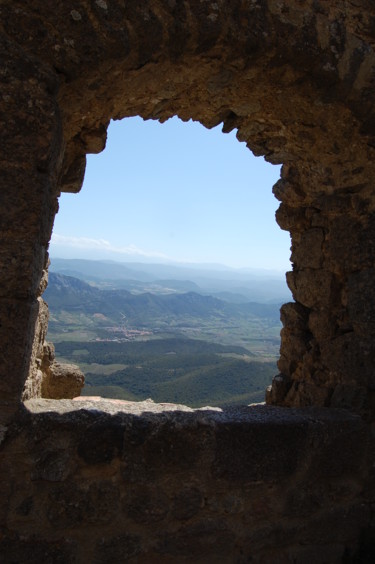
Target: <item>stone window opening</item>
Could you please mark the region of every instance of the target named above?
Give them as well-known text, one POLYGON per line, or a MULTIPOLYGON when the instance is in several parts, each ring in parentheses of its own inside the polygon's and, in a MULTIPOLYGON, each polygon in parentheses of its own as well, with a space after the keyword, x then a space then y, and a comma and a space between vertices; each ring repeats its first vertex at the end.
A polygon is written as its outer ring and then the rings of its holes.
MULTIPOLYGON (((278 375, 267 401, 279 405, 338 406, 368 411, 373 402, 373 367, 372 320, 360 296, 372 296, 373 236, 371 179, 373 175, 372 98, 372 48, 368 37, 359 24, 343 31, 347 6, 317 13, 311 5, 286 9, 280 4, 191 2, 184 4, 154 0, 143 6, 103 2, 73 7, 62 16, 58 10, 41 11, 36 0, 35 22, 39 32, 21 38, 12 22, 19 10, 7 2, 3 12, 14 51, 5 50, 6 72, 17 68, 17 82, 5 93, 6 116, 12 116, 5 148, 6 154, 5 187, 15 185, 29 194, 18 201, 12 194, 4 210, 4 263, 9 265, 3 292, 6 323, 3 351, 13 350, 16 334, 19 353, 8 360, 4 351, 4 397, 8 405, 18 406, 28 374, 37 379, 26 395, 32 396, 38 389, 37 375, 42 365, 42 335, 47 317, 41 301, 48 261, 47 251, 60 192, 77 192, 82 184, 86 154, 103 150, 108 121, 134 115, 164 121, 177 114, 182 120, 194 119, 209 128, 222 123, 224 131, 238 130, 238 137, 257 155, 263 155, 270 163, 283 164, 281 178, 273 190, 281 205, 276 217, 280 226, 292 234, 293 268, 287 279, 296 303, 282 309, 283 331, 278 375), (16 116, 29 126, 21 144, 16 116), (15 47, 23 42, 27 64, 15 47), (10 383, 5 376, 10 372, 18 375, 10 383)), ((22 12, 25 21, 31 16, 29 7, 22 12)))
MULTIPOLYGON (((184 120, 191 118, 210 128, 222 122, 224 133, 236 129, 239 141, 244 141, 255 155, 265 155, 266 160, 274 164, 283 164, 280 179, 273 188, 274 195, 282 202, 275 217, 281 228, 290 232, 292 241, 292 271, 287 274, 287 282, 296 302, 281 307, 282 325, 280 359, 278 363, 279 372, 267 393, 266 401, 270 404, 302 407, 311 405, 343 407, 367 412, 371 403, 367 390, 372 378, 372 345, 365 335, 366 313, 352 282, 360 265, 367 268, 371 265, 371 254, 359 254, 357 248, 363 248, 365 231, 371 232, 371 223, 366 227, 366 211, 369 205, 366 199, 365 167, 354 164, 348 169, 337 168, 335 174, 342 174, 343 187, 336 190, 333 163, 323 164, 322 157, 325 153, 327 140, 322 128, 317 128, 313 137, 311 126, 299 122, 299 106, 288 106, 289 115, 297 115, 289 130, 279 119, 271 118, 271 106, 267 106, 267 112, 259 105, 250 117, 244 117, 235 93, 231 90, 231 110, 212 110, 213 99, 196 102, 196 111, 185 112, 161 108, 159 100, 148 93, 145 98, 140 97, 137 103, 141 108, 136 113, 144 118, 158 118, 161 122, 176 114, 184 120), (341 246, 351 229, 355 230, 345 245, 349 256, 341 262, 336 258, 341 251, 341 246), (314 141, 318 157, 307 164, 303 156, 314 141), (357 359, 361 357, 364 361, 361 382, 358 386, 357 359), (355 210, 353 220, 348 221, 348 210, 355 210), (358 187, 350 192, 353 176, 358 187), (303 152, 299 145, 308 147, 303 152)), ((109 119, 102 119, 102 125, 79 125, 75 116, 82 115, 83 120, 94 119, 95 113, 84 113, 82 108, 83 98, 76 92, 69 96, 64 128, 72 136, 69 144, 65 146, 59 179, 60 191, 75 192, 81 188, 85 166, 85 154, 103 151, 109 119)), ((43 352, 42 335, 46 330, 46 313, 39 299, 39 327, 37 323, 31 358, 31 371, 25 388, 24 399, 39 395, 42 367, 50 351, 43 352)), ((112 112, 112 118, 124 117, 124 99, 112 93, 120 109, 112 112)), ((326 123, 334 118, 321 107, 318 111, 319 119, 326 123)), ((149 81, 157 90, 157 79, 152 68, 149 81)), ((339 136, 337 121, 326 130, 339 136)), ((370 283, 362 272, 360 280, 367 288, 370 283)), ((347 120, 341 120, 341 131, 351 123, 347 120)), ((350 163, 359 158, 351 151, 350 163)), ((135 100, 129 81, 130 100, 135 100)), ((247 109, 256 101, 247 99, 247 109)), ((43 276, 39 292, 45 288, 43 276)), ((333 154, 338 154, 336 139, 333 154)), ((256 92, 258 106, 262 97, 256 92)), ((55 198, 51 210, 55 210, 57 202, 55 198)), ((346 144, 342 154, 351 149, 346 144)), ((281 114, 287 108, 279 106, 281 114)), ((64 92, 60 103, 64 106, 64 92)))
POLYGON ((374 189, 375 168, 374 7, 372 2, 243 0, 224 1, 172 0, 65 0, 61 2, 1 0, 1 141, 0 368, 1 562, 130 562, 275 562, 374 562, 374 423, 375 390, 374 189), (160 409, 157 414, 152 406, 80 405, 73 401, 40 399, 40 376, 47 351, 42 349, 49 319, 42 300, 48 266, 48 247, 60 192, 77 192, 82 184, 86 154, 103 150, 108 121, 136 115, 165 121, 173 115, 198 121, 209 128, 223 122, 226 132, 234 128, 255 154, 283 167, 274 191, 281 204, 276 216, 280 226, 292 234, 293 269, 287 278, 295 303, 283 305, 279 371, 264 406, 221 412, 160 409), (28 400, 21 402, 26 380, 28 400))
MULTIPOLYGON (((63 213, 66 219, 68 213, 76 219, 70 219, 74 226, 80 224, 80 232, 71 232, 73 244, 80 244, 79 234, 83 236, 83 244, 95 243, 99 245, 101 241, 107 238, 106 229, 101 230, 96 242, 91 222, 87 221, 89 233, 85 225, 85 217, 93 218, 99 224, 102 212, 109 217, 113 215, 112 224, 119 225, 118 232, 124 222, 127 234, 131 233, 131 228, 126 225, 129 212, 133 215, 131 202, 134 200, 135 209, 138 210, 139 218, 136 223, 143 225, 146 220, 142 215, 143 208, 146 207, 146 218, 148 207, 153 208, 152 201, 153 196, 159 198, 162 190, 167 183, 166 193, 170 194, 169 198, 174 198, 175 202, 170 207, 169 213, 177 212, 181 201, 186 201, 187 217, 187 226, 185 231, 197 239, 195 231, 199 232, 203 230, 202 222, 213 224, 208 231, 214 236, 227 237, 224 242, 227 246, 231 244, 239 255, 238 247, 243 247, 243 257, 248 258, 249 268, 254 261, 261 260, 262 247, 265 253, 271 253, 267 249, 267 243, 262 242, 271 236, 269 232, 275 231, 276 240, 279 250, 279 255, 284 255, 284 263, 288 253, 288 236, 281 238, 284 233, 280 231, 274 220, 272 206, 276 209, 277 203, 271 192, 272 184, 277 181, 279 169, 271 170, 271 165, 253 160, 247 156, 249 149, 239 145, 232 131, 232 139, 228 139, 223 135, 223 141, 217 137, 222 135, 219 125, 219 132, 202 131, 198 124, 190 124, 189 137, 190 143, 201 143, 203 151, 206 144, 207 148, 207 164, 203 165, 199 158, 197 151, 189 150, 188 142, 184 140, 184 130, 186 126, 180 122, 174 122, 170 124, 169 131, 165 131, 161 141, 167 143, 167 137, 174 135, 174 141, 180 148, 181 158, 176 162, 171 162, 166 149, 164 154, 158 151, 158 159, 162 159, 159 168, 164 170, 163 177, 160 172, 142 174, 142 169, 137 171, 139 179, 134 180, 135 176, 132 172, 132 164, 128 160, 140 158, 128 145, 133 142, 129 136, 129 126, 131 132, 135 127, 136 144, 142 132, 142 149, 144 156, 152 151, 153 142, 144 143, 145 135, 157 136, 155 129, 156 124, 148 122, 139 123, 137 127, 126 119, 117 126, 118 130, 121 126, 121 137, 117 131, 115 141, 109 137, 110 142, 103 153, 101 171, 106 171, 113 161, 113 157, 109 160, 110 156, 106 157, 105 152, 116 153, 116 159, 120 162, 124 160, 126 173, 125 179, 123 170, 120 165, 112 164, 115 168, 110 171, 111 176, 108 183, 116 185, 109 187, 106 182, 106 175, 96 168, 91 168, 91 164, 95 165, 96 156, 91 157, 87 166, 83 188, 79 195, 67 194, 64 201, 60 203, 57 219, 58 221, 63 213), (200 201, 203 189, 209 193, 215 191, 217 198, 221 198, 228 202, 225 206, 221 205, 221 209, 225 207, 225 213, 234 214, 238 208, 238 218, 237 222, 241 227, 236 238, 227 228, 222 230, 220 226, 225 223, 225 217, 219 211, 212 194, 210 208, 208 208, 209 197, 200 201), (269 220, 266 216, 264 223, 256 233, 252 226, 253 218, 261 213, 269 213, 269 220), (92 194, 93 189, 98 192, 98 184, 102 185, 99 195, 99 199, 106 198, 98 210, 100 214, 96 213, 91 202, 93 198, 98 199, 98 194, 92 194), (143 202, 140 208, 140 198, 129 198, 129 190, 140 190, 151 202, 143 202), (183 176, 187 166, 193 171, 198 167, 201 172, 188 172, 189 181, 178 178, 177 168, 183 176), (245 195, 243 188, 236 190, 236 185, 241 186, 243 183, 246 187, 246 192, 249 192, 251 197, 245 195), (77 206, 76 198, 80 199, 80 217, 73 206, 77 206), (213 145, 218 152, 223 155, 219 158, 209 145, 213 145), (147 182, 151 183, 151 189, 145 189, 141 186, 147 182), (228 178, 225 187, 221 178, 224 174, 228 178), (96 170, 96 175, 100 175, 101 183, 98 182, 92 170, 96 170), (201 187, 199 191, 190 189, 194 184, 201 187), (172 195, 171 188, 174 184, 177 195, 172 195), (269 191, 268 201, 265 195, 259 193, 269 191), (225 166, 220 166, 218 159, 221 158, 225 166), (218 166, 222 169, 221 174, 214 168, 218 166), (112 200, 118 201, 114 210, 112 200), (236 172, 236 167, 242 167, 241 172, 236 172), (172 174, 168 171, 171 164, 173 168, 172 174), (196 216, 196 212, 200 213, 203 217, 196 216), (189 191, 193 192, 194 196, 188 195, 189 191), (120 215, 116 210, 123 210, 120 215), (258 213, 251 208, 259 209, 258 213), (229 189, 229 185, 233 186, 233 189, 229 189), (247 244, 245 250, 244 239, 247 244), (204 210, 199 210, 202 205, 204 210)), ((74 358, 67 364, 61 364, 62 361, 55 357, 53 344, 45 342, 44 346, 45 354, 42 361, 41 392, 41 397, 59 399, 76 397, 80 395, 83 378, 81 373, 70 362, 74 363, 74 358)), ((90 247, 73 252, 73 257, 83 259, 98 258, 90 254, 90 247)), ((136 263, 140 255, 125 255, 119 254, 109 257, 119 260, 125 260, 136 263)), ((153 227, 156 237, 161 227, 160 221, 168 221, 168 216, 161 219, 148 218, 154 222, 153 227)), ((159 165, 154 156, 147 164, 147 170, 152 171, 159 165)), ((251 402, 264 401, 266 384, 264 385, 263 392, 259 392, 251 402)), ((210 260, 209 248, 206 255, 207 259, 203 262, 226 262, 216 257, 210 260)), ((261 266, 276 270, 278 265, 269 260, 267 264, 261 266)), ((117 239, 118 250, 127 242, 122 240, 123 235, 117 239)), ((88 394, 90 387, 85 387, 85 395, 97 395, 95 392, 88 394)), ((54 250, 55 256, 59 256, 59 246, 57 245, 54 250)), ((262 374, 263 365, 259 356, 259 370, 262 374)), ((282 260, 273 249, 273 255, 276 260, 282 260)), ((176 221, 171 218, 172 229, 177 226, 176 221)), ((272 371, 274 376, 277 372, 276 361, 272 371)), ((158 124, 158 130, 166 128, 163 124, 158 124)), ((57 226, 57 234, 61 233, 61 229, 57 226)), ((269 354, 277 355, 278 347, 274 352, 269 354)), ((182 250, 182 257, 186 255, 186 251, 182 250)), ((181 260, 181 253, 175 256, 181 260)), ((102 254, 101 259, 109 258, 102 254)), ((185 243, 181 233, 179 233, 182 239, 183 244, 185 243)), ((114 229, 111 235, 116 236, 114 229)), ((148 261, 152 261, 152 253, 148 261)), ((273 294, 268 298, 276 298, 273 294)), ((248 299, 256 302, 256 298, 248 299)), ((286 287, 283 294, 287 295, 286 287)), ((43 296, 48 302, 48 296, 43 296)), ((53 340, 47 336, 47 341, 53 340)), ((90 365, 90 360, 88 356, 87 361, 90 365)), ((27 391, 24 398, 28 398, 27 391)), ((169 263, 174 264, 170 258, 169 263)), ((216 253, 218 244, 216 241, 216 253)), ((154 260, 158 260, 157 254, 154 260)), ((177 399, 177 403, 183 403, 177 399)), ((63 241, 65 237, 60 237, 63 241)), ((106 248, 110 245, 106 243, 106 248)), ((254 337, 258 336, 254 332, 254 337)))

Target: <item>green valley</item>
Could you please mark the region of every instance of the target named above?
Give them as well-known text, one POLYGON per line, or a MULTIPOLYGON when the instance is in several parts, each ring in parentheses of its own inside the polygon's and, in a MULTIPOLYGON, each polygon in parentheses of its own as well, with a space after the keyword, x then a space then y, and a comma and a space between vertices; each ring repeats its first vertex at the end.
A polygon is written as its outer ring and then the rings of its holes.
MULTIPOLYGON (((57 360, 78 364, 85 374, 86 380, 82 395, 94 395, 131 400, 142 400, 150 398, 158 402, 182 403, 195 407, 207 405, 220 406, 264 401, 264 390, 277 371, 276 362, 279 350, 279 304, 239 301, 238 296, 228 301, 208 294, 185 290, 188 283, 174 284, 157 280, 158 293, 148 291, 140 292, 142 281, 137 280, 137 293, 120 288, 102 289, 106 285, 51 272, 45 298, 51 308, 48 339, 55 344, 57 360)), ((147 280, 147 290, 151 282, 147 280)))

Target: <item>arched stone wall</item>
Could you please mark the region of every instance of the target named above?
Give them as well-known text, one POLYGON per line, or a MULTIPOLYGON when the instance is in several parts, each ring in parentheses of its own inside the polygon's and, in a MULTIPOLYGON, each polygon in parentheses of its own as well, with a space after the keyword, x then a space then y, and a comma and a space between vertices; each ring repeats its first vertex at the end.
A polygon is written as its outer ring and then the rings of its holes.
POLYGON ((114 0, 57 1, 52 4, 34 0, 26 5, 23 1, 1 2, 3 68, 4 142, 2 206, 3 243, 2 248, 2 396, 9 408, 19 401, 27 374, 31 374, 26 389, 26 397, 39 395, 47 313, 40 296, 45 286, 48 244, 60 191, 79 191, 84 174, 85 154, 103 150, 108 120, 135 115, 164 121, 174 114, 185 120, 193 118, 209 128, 222 122, 224 131, 238 128, 238 138, 272 163, 283 163, 282 177, 273 189, 281 205, 276 217, 281 227, 291 232, 293 271, 286 276, 296 302, 282 307, 283 326, 279 372, 267 397, 267 402, 280 405, 330 405, 369 409, 374 385, 374 235, 374 200, 372 187, 375 161, 373 35, 375 11, 370 2, 257 1, 151 0, 143 2, 114 0))
POLYGON ((2 149, 0 199, 0 558, 2 562, 94 563, 121 562, 258 562, 304 562, 374 562, 374 485, 373 410, 375 349, 374 235, 375 69, 375 8, 371 0, 54 0, 0 0, 0 133, 2 149), (222 122, 224 131, 234 128, 254 152, 283 165, 281 179, 273 189, 281 204, 276 221, 291 233, 293 270, 287 277, 296 302, 284 305, 280 371, 266 397, 271 406, 225 410, 194 410, 181 406, 103 402, 33 399, 22 404, 21 397, 38 398, 52 352, 44 343, 49 312, 41 297, 47 281, 48 246, 60 191, 78 192, 82 182, 86 153, 103 150, 108 120, 132 115, 164 120, 173 115, 198 120, 209 128, 222 122), (338 409, 322 409, 316 406, 356 408, 365 418, 338 409), (304 407, 283 410, 282 405, 304 407))

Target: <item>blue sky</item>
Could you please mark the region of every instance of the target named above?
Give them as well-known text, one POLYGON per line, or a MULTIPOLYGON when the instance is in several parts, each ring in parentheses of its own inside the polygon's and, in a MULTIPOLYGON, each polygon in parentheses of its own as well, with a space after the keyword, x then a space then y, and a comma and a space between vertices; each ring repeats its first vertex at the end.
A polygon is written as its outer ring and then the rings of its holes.
POLYGON ((60 210, 56 218, 50 250, 51 257, 101 259, 110 259, 122 261, 164 261, 206 263, 218 263, 237 268, 255 268, 286 271, 290 269, 290 235, 280 230, 273 217, 279 204, 272 194, 272 186, 279 178, 279 168, 253 156, 243 143, 236 141, 235 132, 223 135, 220 126, 209 131, 197 122, 184 123, 175 117, 163 124, 150 120, 145 122, 140 118, 128 118, 110 124, 106 149, 100 155, 88 155, 84 186, 79 194, 61 194, 60 210))

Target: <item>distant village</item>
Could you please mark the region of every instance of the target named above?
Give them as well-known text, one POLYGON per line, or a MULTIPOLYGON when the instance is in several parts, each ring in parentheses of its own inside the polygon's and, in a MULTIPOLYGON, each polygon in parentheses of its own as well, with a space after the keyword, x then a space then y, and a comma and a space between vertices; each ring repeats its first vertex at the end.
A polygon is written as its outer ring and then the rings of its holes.
POLYGON ((110 326, 112 327, 106 327, 104 328, 107 332, 120 334, 120 337, 108 338, 102 338, 96 337, 98 338, 93 339, 98 342, 118 342, 131 341, 143 336, 148 336, 153 334, 153 332, 144 330, 131 329, 124 327, 110 326))

